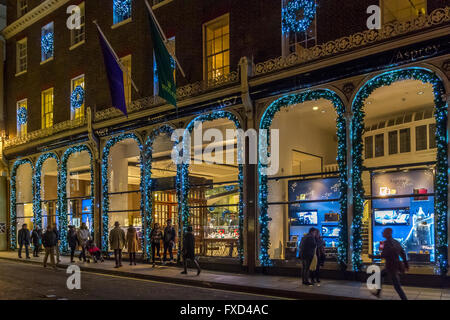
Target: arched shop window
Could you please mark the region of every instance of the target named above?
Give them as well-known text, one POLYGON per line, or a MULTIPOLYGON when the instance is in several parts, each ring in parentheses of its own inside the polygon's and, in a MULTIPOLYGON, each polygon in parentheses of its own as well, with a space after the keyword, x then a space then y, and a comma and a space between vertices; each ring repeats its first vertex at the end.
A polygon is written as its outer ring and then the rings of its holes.
MULTIPOLYGON (((12 242, 16 235, 17 237, 17 231, 21 229, 23 224, 27 224, 29 230, 33 230, 34 226, 33 203, 33 187, 32 182, 33 170, 31 162, 25 161, 18 165, 15 174, 15 186, 11 185, 15 190, 15 201, 11 201, 12 206, 14 206, 15 214, 15 218, 12 214, 11 220, 11 224, 14 224, 15 231, 12 227, 12 242)), ((15 242, 11 245, 15 247, 16 243, 15 242)), ((13 196, 14 192, 11 193, 13 196)))
POLYGON ((191 133, 190 162, 188 169, 184 171, 183 188, 187 197, 184 201, 188 210, 188 223, 193 226, 196 239, 196 246, 197 254, 210 257, 222 257, 239 258, 242 262, 242 208, 242 165, 238 161, 238 154, 236 130, 240 128, 240 124, 234 115, 229 112, 218 112, 200 116, 190 122, 187 129, 191 133))
MULTIPOLYGON (((180 230, 179 213, 179 188, 177 188, 177 166, 172 159, 171 155, 174 143, 171 139, 173 130, 169 125, 164 125, 153 131, 148 138, 146 142, 146 157, 147 161, 146 166, 148 177, 148 183, 146 183, 147 191, 147 201, 146 210, 149 218, 147 231, 149 235, 157 222, 163 231, 167 225, 167 220, 171 220, 178 236, 180 230)), ((172 254, 176 257, 179 251, 177 245, 172 248, 172 254)), ((163 243, 160 244, 161 251, 160 252, 162 257, 163 243)))
POLYGON ((57 194, 59 175, 59 161, 56 155, 52 153, 48 153, 41 156, 38 160, 36 165, 35 188, 36 186, 35 210, 36 222, 43 231, 49 225, 57 224, 58 219, 57 215, 58 205, 58 192, 57 194))
POLYGON ((94 231, 94 211, 92 183, 92 177, 91 164, 92 160, 88 151, 85 150, 80 152, 76 152, 70 155, 67 162, 67 180, 66 184, 67 196, 67 220, 69 225, 73 225, 78 229, 84 222, 92 234, 94 231))
POLYGON ((447 199, 442 193, 447 194, 446 106, 441 99, 442 87, 438 78, 430 72, 420 69, 407 69, 383 74, 370 80, 361 89, 353 102, 353 133, 354 175, 353 179, 355 202, 354 227, 354 252, 353 261, 355 269, 360 268, 363 263, 373 263, 368 254, 378 255, 383 247, 382 231, 388 227, 393 228, 393 236, 404 247, 411 265, 411 272, 433 272, 430 266, 445 258, 437 252, 437 242, 442 244, 444 236, 446 253, 446 226, 442 230, 442 219, 446 225, 447 199))
POLYGON ((108 215, 108 232, 114 228, 114 222, 119 222, 121 227, 126 233, 128 228, 133 225, 136 229, 139 237, 142 242, 143 236, 142 206, 141 199, 141 146, 134 134, 126 136, 119 136, 117 141, 111 147, 109 151, 107 173, 108 171, 108 191, 109 209, 103 213, 108 215))
POLYGON ((259 202, 260 210, 260 260, 263 265, 269 265, 277 261, 286 260, 288 264, 295 265, 299 252, 298 248, 302 237, 313 227, 319 230, 324 240, 327 260, 331 262, 346 262, 347 235, 346 228, 346 188, 346 129, 344 117, 344 106, 336 94, 327 90, 319 90, 286 96, 277 100, 268 107, 261 120, 260 129, 269 129, 267 141, 260 139, 260 151, 267 149, 272 158, 278 156, 279 166, 265 173, 264 169, 271 168, 259 163, 260 184, 259 202), (270 140, 274 129, 279 131, 279 140, 270 140))

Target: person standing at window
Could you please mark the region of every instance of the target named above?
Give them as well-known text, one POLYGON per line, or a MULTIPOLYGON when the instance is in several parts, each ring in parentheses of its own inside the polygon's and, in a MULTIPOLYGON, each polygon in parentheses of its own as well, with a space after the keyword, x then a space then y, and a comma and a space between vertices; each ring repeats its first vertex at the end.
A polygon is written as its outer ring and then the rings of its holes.
POLYGON ((115 263, 116 263, 115 268, 123 267, 122 266, 122 251, 124 247, 126 242, 125 233, 120 227, 120 224, 117 220, 114 225, 114 227, 110 232, 109 239, 110 243, 110 247, 113 251, 114 249, 115 263))
POLYGON ((74 263, 73 257, 74 258, 75 251, 79 243, 77 233, 74 226, 70 224, 69 229, 67 236, 67 240, 70 248, 70 262, 73 263, 74 263))
POLYGON ((79 256, 79 258, 80 262, 83 257, 83 261, 86 262, 86 247, 87 243, 90 239, 91 238, 90 233, 85 223, 82 223, 77 235, 79 244, 81 247, 81 252, 79 256))
POLYGON ((167 219, 167 225, 164 230, 164 250, 163 259, 164 263, 166 263, 166 259, 167 251, 169 251, 170 258, 170 262, 173 262, 173 252, 172 252, 175 241, 176 234, 175 231, 174 226, 173 228, 171 219, 167 219))
POLYGON ((25 247, 26 259, 30 259, 29 252, 29 246, 31 241, 30 234, 30 233, 27 227, 27 224, 23 224, 21 230, 19 230, 18 235, 18 241, 19 247, 18 256, 21 260, 22 256, 21 254, 22 252, 22 248, 25 247))
POLYGON ((152 252, 152 259, 153 267, 155 267, 155 251, 157 251, 157 255, 160 260, 160 244, 162 237, 163 239, 163 234, 161 229, 159 223, 155 223, 150 235, 152 252))
POLYGON ((310 269, 311 264, 316 253, 316 233, 318 230, 314 228, 310 228, 309 232, 302 238, 299 249, 299 257, 302 261, 302 283, 305 285, 310 286, 314 285, 309 281, 310 269))
POLYGON ((129 254, 130 264, 131 265, 136 265, 136 252, 138 251, 139 247, 139 239, 138 237, 136 228, 134 226, 130 225, 127 231, 126 240, 127 249, 129 254))

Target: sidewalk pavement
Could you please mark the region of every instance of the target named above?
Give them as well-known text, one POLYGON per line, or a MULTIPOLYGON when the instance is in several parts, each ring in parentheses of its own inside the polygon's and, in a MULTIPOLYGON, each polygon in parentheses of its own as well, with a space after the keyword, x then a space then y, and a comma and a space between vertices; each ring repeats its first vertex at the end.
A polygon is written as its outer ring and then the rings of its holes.
MULTIPOLYGON (((196 270, 190 268, 187 275, 180 274, 182 268, 158 265, 154 268, 149 264, 140 263, 136 266, 129 266, 128 261, 124 261, 123 267, 115 269, 113 260, 108 260, 102 263, 82 263, 76 256, 75 261, 82 271, 113 275, 171 283, 249 293, 296 299, 332 299, 359 300, 363 299, 378 300, 369 291, 364 283, 353 281, 333 280, 323 279, 320 286, 308 287, 301 285, 301 279, 292 277, 242 274, 208 271, 202 271, 201 275, 196 277, 196 270)), ((409 287, 403 287, 409 300, 450 300, 450 288, 444 289, 409 287)), ((38 258, 33 257, 29 260, 23 258, 19 259, 16 252, 0 252, 0 259, 35 264, 42 263, 43 254, 38 258)), ((381 300, 399 300, 398 296, 392 286, 384 285, 381 300)), ((70 264, 69 257, 61 256, 62 262, 57 266, 64 268, 70 264)))

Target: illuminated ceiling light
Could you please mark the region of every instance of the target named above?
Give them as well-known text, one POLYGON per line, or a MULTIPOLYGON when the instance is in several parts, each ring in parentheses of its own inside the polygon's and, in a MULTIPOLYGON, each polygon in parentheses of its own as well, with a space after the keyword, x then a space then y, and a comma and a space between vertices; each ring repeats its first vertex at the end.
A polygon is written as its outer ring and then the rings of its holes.
POLYGON ((313 108, 314 112, 315 111, 319 110, 319 108, 320 107, 316 106, 314 107, 313 108))
POLYGON ((424 91, 420 91, 416 93, 419 95, 423 95, 424 93, 424 91))

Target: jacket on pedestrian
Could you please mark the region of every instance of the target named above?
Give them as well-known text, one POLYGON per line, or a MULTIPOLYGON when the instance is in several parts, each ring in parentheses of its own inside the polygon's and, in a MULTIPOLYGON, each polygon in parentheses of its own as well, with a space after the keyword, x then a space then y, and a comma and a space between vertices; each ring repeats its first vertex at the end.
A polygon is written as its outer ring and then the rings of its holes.
POLYGON ((156 229, 152 229, 151 233, 150 234, 150 238, 152 243, 154 243, 159 244, 162 238, 163 238, 163 234, 160 228, 156 229))
POLYGON ((125 232, 119 227, 114 227, 110 232, 109 239, 110 245, 110 249, 112 250, 123 249, 125 245, 126 240, 125 236, 125 232))
POLYGON ((171 241, 175 241, 176 234, 175 229, 172 225, 171 227, 166 226, 164 230, 164 243, 169 243, 171 241))
POLYGON ((77 231, 74 229, 69 229, 67 236, 67 238, 68 244, 70 248, 76 248, 78 245, 79 244, 77 231))
POLYGON ((195 238, 193 233, 192 232, 188 232, 184 235, 183 244, 183 253, 184 259, 194 259, 195 257, 195 238))
POLYGON ((39 246, 41 241, 41 236, 39 234, 38 230, 34 229, 31 234, 31 240, 34 246, 39 246))
POLYGON ((304 259, 312 259, 315 254, 316 246, 317 246, 315 237, 311 234, 307 234, 302 238, 299 249, 299 258, 303 260, 304 259))
POLYGON ((90 240, 91 236, 89 230, 87 229, 79 229, 77 234, 78 240, 78 244, 79 242, 80 246, 85 247, 88 240, 90 240))
POLYGON ((30 232, 28 229, 23 229, 23 228, 19 230, 18 235, 18 241, 19 245, 28 245, 31 243, 30 232))
POLYGON ((43 246, 46 248, 48 248, 56 246, 58 241, 56 235, 53 231, 46 231, 43 235, 42 240, 43 246))
POLYGON ((382 251, 379 256, 374 256, 374 258, 380 258, 385 259, 385 268, 388 272, 393 273, 403 273, 408 266, 408 263, 405 251, 401 245, 397 240, 391 238, 384 241, 384 246, 382 251), (400 261, 399 257, 403 258, 402 259, 403 263, 400 261))
POLYGON ((60 241, 60 236, 59 232, 56 228, 54 229, 53 230, 53 231, 55 234, 57 238, 57 241, 60 241))
POLYGON ((326 258, 325 249, 325 242, 324 242, 322 237, 318 237, 320 238, 316 239, 316 243, 317 247, 316 252, 318 260, 319 261, 317 261, 320 266, 323 266, 326 258))
POLYGON ((134 227, 130 226, 127 231, 126 237, 126 241, 127 249, 129 253, 134 253, 138 251, 139 251, 139 240, 138 236, 137 231, 134 227))

